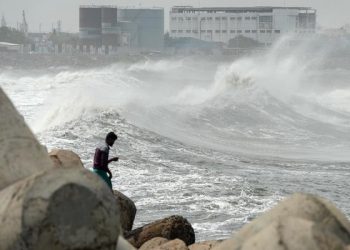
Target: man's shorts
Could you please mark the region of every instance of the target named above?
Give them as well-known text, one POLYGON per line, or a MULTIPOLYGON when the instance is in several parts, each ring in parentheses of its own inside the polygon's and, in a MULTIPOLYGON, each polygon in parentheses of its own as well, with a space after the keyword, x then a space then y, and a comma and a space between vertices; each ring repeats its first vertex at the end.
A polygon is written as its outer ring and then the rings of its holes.
POLYGON ((97 169, 93 169, 92 171, 101 177, 107 184, 110 188, 111 190, 112 188, 112 184, 110 179, 106 171, 101 170, 97 169))

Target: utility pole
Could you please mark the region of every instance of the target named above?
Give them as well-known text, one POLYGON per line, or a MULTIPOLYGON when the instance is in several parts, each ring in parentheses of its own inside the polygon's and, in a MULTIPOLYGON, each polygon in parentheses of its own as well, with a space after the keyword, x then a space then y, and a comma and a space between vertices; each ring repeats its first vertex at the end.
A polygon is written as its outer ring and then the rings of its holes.
POLYGON ((2 15, 1 23, 1 27, 7 27, 7 25, 4 15, 2 15))
POLYGON ((60 33, 61 32, 61 28, 62 24, 61 20, 58 20, 57 23, 57 33, 60 33))
POLYGON ((28 25, 26 19, 25 12, 23 9, 22 14, 22 22, 20 26, 21 28, 21 32, 22 32, 27 35, 28 31, 28 25))

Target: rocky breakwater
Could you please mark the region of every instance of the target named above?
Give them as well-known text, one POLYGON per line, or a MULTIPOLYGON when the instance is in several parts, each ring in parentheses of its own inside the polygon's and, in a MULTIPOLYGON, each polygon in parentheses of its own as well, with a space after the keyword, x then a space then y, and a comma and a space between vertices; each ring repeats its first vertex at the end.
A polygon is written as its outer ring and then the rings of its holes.
MULTIPOLYGON (((118 242, 118 250, 125 250, 138 248, 141 249, 152 249, 156 246, 158 246, 162 249, 173 249, 175 250, 188 249, 187 245, 192 245, 195 241, 195 234, 192 226, 186 219, 180 216, 173 216, 163 219, 161 219, 137 229, 132 230, 133 225, 137 210, 133 201, 121 192, 114 190, 113 192, 120 217, 120 226, 125 238, 120 235, 118 242)), ((84 168, 79 156, 72 151, 59 149, 55 149, 50 152, 49 155, 56 168, 65 169, 75 168, 80 169, 84 168)))
MULTIPOLYGON (((17 111, 2 89, 0 88, 0 173, 0 219, 1 223, 0 236, 0 250, 43 250, 51 249, 60 250, 83 249, 87 250, 106 249, 116 249, 120 232, 119 213, 114 197, 103 181, 85 169, 73 168, 66 169, 54 168, 45 148, 41 146, 27 126, 23 118, 17 111)), ((125 247, 119 250, 131 249, 125 247)))

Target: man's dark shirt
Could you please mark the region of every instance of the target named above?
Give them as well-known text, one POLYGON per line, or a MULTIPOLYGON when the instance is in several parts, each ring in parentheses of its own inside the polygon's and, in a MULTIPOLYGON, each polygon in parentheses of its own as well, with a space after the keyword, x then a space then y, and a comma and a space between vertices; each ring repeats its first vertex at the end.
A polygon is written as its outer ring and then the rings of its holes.
POLYGON ((109 172, 108 165, 109 149, 110 149, 108 145, 106 144, 96 148, 94 158, 93 168, 96 169, 102 170, 108 172, 109 172))

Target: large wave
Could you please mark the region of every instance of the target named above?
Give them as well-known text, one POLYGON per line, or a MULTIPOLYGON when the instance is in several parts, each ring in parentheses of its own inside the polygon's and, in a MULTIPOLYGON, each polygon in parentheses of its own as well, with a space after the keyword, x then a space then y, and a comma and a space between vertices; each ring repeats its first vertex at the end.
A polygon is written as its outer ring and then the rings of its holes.
POLYGON ((31 126, 38 132, 57 126, 62 126, 69 121, 78 120, 85 116, 93 116, 106 110, 120 114, 128 122, 167 137, 184 142, 226 151, 251 153, 287 157, 299 157, 347 159, 346 152, 349 148, 350 117, 349 113, 350 89, 346 84, 350 75, 350 71, 341 65, 328 67, 324 67, 332 61, 328 58, 335 50, 333 46, 323 44, 317 39, 312 39, 299 45, 290 47, 291 38, 284 38, 266 53, 246 57, 235 60, 231 63, 203 59, 161 60, 155 61, 149 60, 133 64, 119 63, 104 68, 84 70, 67 70, 57 73, 43 74, 39 76, 24 77, 2 74, 2 85, 14 93, 28 88, 33 96, 30 100, 22 100, 29 107, 37 105, 35 109, 28 108, 31 126))

